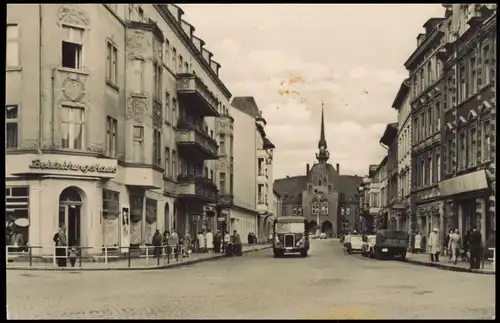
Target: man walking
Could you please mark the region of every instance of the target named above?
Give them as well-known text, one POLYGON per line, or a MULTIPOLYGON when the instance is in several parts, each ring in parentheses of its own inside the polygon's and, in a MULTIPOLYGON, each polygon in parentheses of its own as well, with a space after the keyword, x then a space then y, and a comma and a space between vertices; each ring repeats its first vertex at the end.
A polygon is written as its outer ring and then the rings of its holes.
POLYGON ((439 257, 440 247, 439 242, 438 229, 436 228, 435 227, 429 236, 429 244, 430 252, 431 262, 439 262, 439 257))
POLYGON ((233 235, 235 254, 237 256, 242 256, 242 244, 240 234, 235 230, 233 231, 233 235))
POLYGON ((472 232, 470 235, 470 255, 471 253, 470 262, 470 269, 480 269, 480 263, 482 244, 482 236, 480 232, 478 231, 476 226, 475 225, 472 232))
POLYGON ((458 229, 455 229, 455 231, 450 233, 449 239, 448 250, 449 254, 450 252, 450 261, 452 261, 456 266, 457 262, 457 259, 460 248, 460 242, 461 238, 459 234, 458 229))
POLYGON ((217 230, 217 231, 214 237, 214 249, 215 253, 220 253, 221 251, 221 246, 222 236, 220 230, 217 230))

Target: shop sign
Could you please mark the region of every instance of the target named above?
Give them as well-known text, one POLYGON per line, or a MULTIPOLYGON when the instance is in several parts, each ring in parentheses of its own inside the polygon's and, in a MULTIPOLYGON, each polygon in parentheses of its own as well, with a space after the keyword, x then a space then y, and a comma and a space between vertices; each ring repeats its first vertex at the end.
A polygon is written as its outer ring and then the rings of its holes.
POLYGON ((29 166, 30 169, 38 169, 42 170, 46 169, 49 170, 72 171, 86 173, 90 172, 91 173, 107 173, 114 174, 118 171, 116 166, 106 166, 98 163, 90 164, 82 164, 74 163, 70 161, 52 161, 50 160, 42 162, 40 159, 33 160, 29 166))
POLYGON ((224 217, 218 217, 218 222, 222 222, 226 221, 226 218, 224 217))

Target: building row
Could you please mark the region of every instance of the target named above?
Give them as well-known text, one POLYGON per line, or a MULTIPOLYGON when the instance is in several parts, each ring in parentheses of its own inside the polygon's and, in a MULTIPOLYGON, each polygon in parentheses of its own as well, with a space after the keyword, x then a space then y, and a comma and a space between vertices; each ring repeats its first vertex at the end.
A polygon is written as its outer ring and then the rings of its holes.
POLYGON ((375 224, 383 227, 408 231, 416 230, 428 235, 433 228, 438 228, 443 236, 450 229, 457 229, 463 234, 474 227, 478 228, 485 240, 495 228, 495 221, 496 89, 496 64, 497 18, 496 5, 484 4, 445 5, 445 17, 429 19, 424 25, 425 32, 417 35, 417 47, 404 64, 408 72, 408 78, 402 81, 392 106, 398 113, 398 122, 389 124, 379 142, 387 149, 387 155, 380 164, 370 166, 369 176, 364 180, 363 211, 366 215, 376 218, 375 224))
POLYGON ((53 245, 52 237, 61 225, 65 225, 70 244, 94 248, 92 252, 101 252, 100 247, 128 247, 150 243, 155 230, 178 232, 182 238, 187 231, 193 235, 202 230, 237 230, 244 235, 250 232, 267 237, 271 219, 278 214, 279 196, 273 193, 272 162, 274 146, 265 133, 266 122, 253 97, 233 97, 219 76, 221 67, 203 41, 195 35, 195 28, 184 19, 182 9, 174 4, 8 4, 6 58, 6 209, 7 245, 15 234, 17 244, 49 247, 53 245))

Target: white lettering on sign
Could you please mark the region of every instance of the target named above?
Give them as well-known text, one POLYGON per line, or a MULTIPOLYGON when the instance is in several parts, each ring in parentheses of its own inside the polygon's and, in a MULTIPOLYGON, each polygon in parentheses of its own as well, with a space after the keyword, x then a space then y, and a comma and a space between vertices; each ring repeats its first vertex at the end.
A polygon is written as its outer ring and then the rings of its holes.
POLYGON ((54 170, 71 171, 75 171, 85 173, 89 172, 106 173, 116 173, 118 167, 114 166, 105 166, 101 164, 78 164, 67 161, 62 162, 54 161, 46 161, 42 162, 41 160, 37 159, 32 161, 29 167, 32 169, 47 169, 54 170))

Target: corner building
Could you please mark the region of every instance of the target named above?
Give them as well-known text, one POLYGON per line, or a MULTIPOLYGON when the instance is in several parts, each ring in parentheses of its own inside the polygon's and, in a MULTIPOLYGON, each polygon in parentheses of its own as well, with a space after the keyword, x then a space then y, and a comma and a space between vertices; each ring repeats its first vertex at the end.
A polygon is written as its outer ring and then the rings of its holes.
POLYGON ((221 170, 229 170, 230 162, 221 166, 216 131, 216 124, 226 123, 230 132, 229 101, 231 94, 218 77, 220 66, 205 47, 204 41, 193 35, 194 27, 182 19, 183 11, 173 4, 81 4, 9 4, 7 22, 6 101, 7 135, 6 185, 7 203, 6 226, 22 233, 25 244, 45 247, 38 252, 47 254, 52 252, 52 238, 60 224, 66 224, 69 243, 92 248, 87 253, 100 253, 101 246, 132 246, 150 243, 155 230, 176 230, 182 237, 186 231, 193 233, 202 228, 217 229, 216 214, 220 203, 218 185, 221 170))

